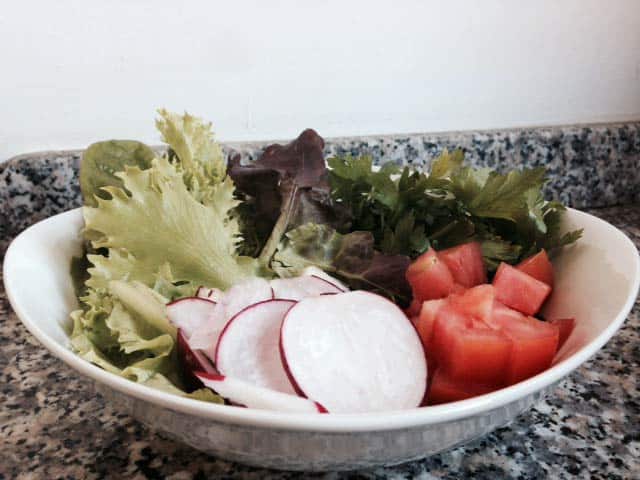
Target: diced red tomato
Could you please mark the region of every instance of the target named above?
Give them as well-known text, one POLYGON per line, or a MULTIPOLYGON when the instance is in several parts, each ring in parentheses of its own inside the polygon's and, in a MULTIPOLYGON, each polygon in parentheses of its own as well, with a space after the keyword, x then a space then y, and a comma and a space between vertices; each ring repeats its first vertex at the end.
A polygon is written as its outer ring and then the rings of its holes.
POLYGON ((487 282, 487 275, 484 263, 480 244, 477 242, 470 242, 454 247, 439 251, 438 256, 447 266, 453 277, 455 282, 467 288, 470 288, 487 282))
POLYGON ((431 341, 436 318, 437 312, 446 303, 446 299, 437 299, 424 302, 420 314, 415 324, 419 335, 422 341, 427 359, 427 363, 429 371, 433 371, 437 365, 437 360, 431 347, 431 341))
POLYGON ((554 319, 548 322, 557 326, 559 330, 559 335, 558 350, 562 347, 571 334, 575 326, 575 318, 563 318, 561 319, 554 319))
POLYGON ((457 288, 452 275, 445 263, 441 261, 434 249, 431 248, 410 264, 406 272, 406 278, 411 286, 415 300, 423 301, 446 297, 457 288))
POLYGON ((492 313, 495 294, 493 285, 485 284, 471 288, 460 294, 452 294, 449 298, 450 303, 462 312, 478 320, 485 321, 490 317, 492 313))
POLYGON ((526 260, 516 268, 503 263, 497 271, 492 285, 486 284, 486 274, 478 244, 468 244, 437 252, 431 249, 411 264, 406 274, 413 291, 415 300, 408 310, 425 348, 429 369, 429 405, 459 400, 488 392, 523 380, 539 373, 550 366, 560 343, 565 341, 573 328, 574 319, 561 319, 550 322, 543 322, 530 316, 537 312, 549 294, 553 280, 553 269, 544 251, 526 260), (420 305, 419 315, 415 313, 420 305))
POLYGON ((526 379, 543 371, 550 366, 558 347, 559 333, 559 326, 523 315, 496 302, 493 315, 489 322, 490 326, 500 331, 511 340, 512 346, 506 370, 506 382, 510 385, 526 379))
POLYGON ((438 358, 445 358, 447 350, 453 341, 453 338, 460 334, 464 334, 465 330, 471 328, 472 324, 471 319, 466 315, 450 305, 445 299, 443 305, 438 309, 432 325, 432 330, 429 342, 431 349, 438 358))
POLYGON ((427 398, 427 405, 433 405, 461 400, 484 394, 496 389, 497 387, 456 380, 452 378, 441 369, 437 369, 434 374, 431 381, 427 398))
POLYGON ((446 299, 437 299, 423 302, 417 322, 416 327, 425 348, 428 351, 438 310, 446 303, 446 299))
POLYGON ((554 273, 552 265, 545 250, 543 248, 540 252, 524 260, 516 266, 517 269, 548 285, 553 288, 554 280, 554 273))
POLYGON ((450 304, 446 304, 438 310, 430 344, 430 347, 438 365, 452 378, 458 380, 498 386, 502 384, 504 380, 505 371, 512 347, 509 338, 501 332, 487 328, 481 320, 474 320, 450 304))
POLYGON ((519 321, 525 316, 518 311, 508 307, 495 299, 493 306, 491 316, 487 319, 487 323, 490 327, 498 330, 502 329, 503 325, 511 321, 519 321))
POLYGON ((472 317, 471 325, 474 329, 487 330, 491 330, 491 327, 485 322, 484 321, 473 318, 472 317))
POLYGON ((502 303, 527 315, 533 315, 539 310, 542 304, 551 291, 551 287, 527 274, 505 263, 501 263, 494 278, 493 283, 495 290, 495 298, 502 303))

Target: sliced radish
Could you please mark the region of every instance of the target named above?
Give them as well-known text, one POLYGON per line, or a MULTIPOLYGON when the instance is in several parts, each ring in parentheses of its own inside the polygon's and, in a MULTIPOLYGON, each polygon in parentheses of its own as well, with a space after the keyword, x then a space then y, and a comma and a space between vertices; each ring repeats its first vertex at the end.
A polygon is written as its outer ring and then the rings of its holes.
POLYGON ((234 403, 243 405, 249 408, 287 412, 310 413, 328 413, 326 409, 318 403, 307 399, 261 387, 256 386, 250 383, 223 375, 210 374, 199 372, 195 375, 204 385, 234 403))
POLYGON ((240 312, 229 321, 220 336, 216 351, 215 363, 218 370, 221 374, 230 376, 236 379, 245 381, 257 386, 267 388, 286 393, 295 394, 294 390, 283 366, 279 351, 279 339, 281 325, 286 313, 296 302, 287 300, 268 300, 250 306, 240 312))
POLYGON ((194 350, 201 350, 213 361, 215 357, 215 350, 219 336, 226 324, 228 319, 225 314, 224 309, 221 304, 217 304, 212 314, 209 318, 207 322, 199 326, 188 339, 190 347, 194 350))
POLYGON ((198 350, 192 350, 189 345, 186 338, 181 330, 179 328, 177 342, 179 355, 182 359, 186 367, 193 373, 197 372, 218 373, 214 366, 202 352, 198 350))
POLYGON ((427 368, 424 350, 418 334, 409 320, 395 304, 378 295, 362 291, 355 291, 328 296, 312 297, 300 301, 289 310, 282 325, 280 341, 281 354, 290 379, 300 394, 318 401, 333 413, 352 413, 396 410, 417 407, 422 403, 426 390, 427 368))
POLYGON ((222 291, 216 288, 208 288, 200 285, 196 291, 195 296, 198 297, 213 300, 211 301, 217 302, 221 300, 224 295, 222 291))
POLYGON ((280 299, 292 300, 297 301, 307 297, 329 294, 339 293, 343 292, 339 288, 326 280, 315 276, 300 276, 300 277, 277 279, 271 280, 270 284, 273 290, 275 298, 280 299))
POLYGON ((218 373, 204 353, 198 350, 192 350, 188 343, 187 339, 182 330, 178 328, 177 339, 177 351, 178 359, 182 372, 184 378, 190 390, 194 390, 201 387, 202 385, 198 378, 195 376, 195 372, 204 372, 212 374, 218 373))
POLYGON ((310 266, 305 268, 302 272, 302 276, 312 276, 320 278, 330 283, 342 291, 345 292, 350 290, 344 283, 328 274, 323 270, 314 266, 310 266))
POLYGON ((166 306, 167 316, 172 324, 183 332, 187 339, 191 337, 195 331, 205 324, 213 314, 217 303, 207 299, 198 297, 186 297, 170 303, 166 306))
POLYGON ((216 347, 220 334, 227 323, 233 316, 250 305, 274 298, 273 297, 273 291, 267 280, 260 278, 254 278, 235 285, 225 292, 222 298, 217 304, 209 320, 196 329, 189 339, 189 344, 192 349, 198 349, 203 350, 212 361, 214 360, 216 347))
POLYGON ((267 300, 274 298, 274 293, 272 288, 267 280, 260 278, 253 278, 244 282, 235 285, 225 292, 219 304, 224 307, 225 313, 229 319, 240 311, 252 304, 267 300))

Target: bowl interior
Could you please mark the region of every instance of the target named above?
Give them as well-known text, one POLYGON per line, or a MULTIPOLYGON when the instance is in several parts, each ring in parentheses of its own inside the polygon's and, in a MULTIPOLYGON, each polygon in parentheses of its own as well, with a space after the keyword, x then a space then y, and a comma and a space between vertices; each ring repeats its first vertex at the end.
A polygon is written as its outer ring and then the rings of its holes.
POLYGON ((574 245, 566 248, 554 259, 555 283, 553 293, 542 312, 547 319, 572 317, 576 318, 576 327, 556 358, 556 363, 569 357, 594 341, 609 328, 615 325, 617 329, 628 313, 638 293, 639 271, 639 262, 638 251, 630 240, 621 232, 606 222, 587 214, 571 209, 565 217, 563 229, 567 231, 584 228, 583 237, 574 245), (627 308, 623 318, 617 319, 626 306, 627 308))
MULTIPOLYGON (((617 330, 630 310, 637 295, 640 278, 640 263, 636 248, 624 234, 600 219, 576 210, 568 210, 564 223, 564 230, 584 228, 584 235, 577 245, 565 249, 554 261, 556 268, 556 288, 544 311, 547 318, 575 317, 577 321, 576 329, 556 358, 555 367, 531 379, 509 388, 480 397, 439 407, 430 407, 412 410, 421 413, 420 420, 438 422, 443 413, 463 415, 474 409, 483 409, 492 402, 509 401, 547 386, 563 377, 597 351, 617 330)), ((4 279, 9 298, 19 317, 31 332, 55 354, 74 367, 100 381, 108 381, 120 390, 127 389, 130 394, 156 401, 172 408, 192 410, 195 414, 220 413, 220 409, 237 410, 176 397, 122 380, 97 368, 83 366, 84 361, 63 351, 69 347, 68 333, 70 325, 69 314, 77 305, 69 272, 70 258, 81 253, 81 231, 83 223, 80 208, 50 218, 31 227, 18 236, 7 251, 4 267, 4 279)), ((319 422, 333 422, 327 420, 312 420, 313 425, 319 422)), ((364 429, 367 425, 366 420, 358 424, 364 429)), ((344 428, 349 428, 348 422, 343 422, 344 428)), ((249 417, 255 413, 245 412, 249 417)), ((411 424, 411 420, 401 424, 411 424)))
POLYGON ((75 209, 49 218, 34 225, 19 235, 9 247, 5 260, 4 275, 6 289, 15 308, 19 309, 19 316, 23 321, 25 316, 53 341, 66 347, 70 346, 69 335, 72 325, 68 314, 78 307, 70 274, 70 262, 72 257, 82 255, 82 235, 83 221, 80 209, 75 209))

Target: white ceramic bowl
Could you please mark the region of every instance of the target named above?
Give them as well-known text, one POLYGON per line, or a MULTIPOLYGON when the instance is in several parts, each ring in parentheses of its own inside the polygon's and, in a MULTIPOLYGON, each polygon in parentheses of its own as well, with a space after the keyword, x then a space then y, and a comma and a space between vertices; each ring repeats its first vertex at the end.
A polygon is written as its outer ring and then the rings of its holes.
POLYGON ((69 273, 70 257, 80 252, 82 220, 80 209, 76 209, 50 218, 29 228, 16 238, 7 251, 4 266, 5 287, 10 301, 18 316, 28 329, 49 351, 86 377, 107 400, 146 424, 198 449, 220 457, 253 465, 282 469, 307 470, 339 470, 393 464, 421 458, 473 439, 509 422, 521 412, 529 408, 558 382, 599 350, 619 328, 630 311, 638 293, 640 282, 640 262, 636 248, 626 236, 609 224, 593 216, 574 210, 568 210, 564 229, 584 228, 584 236, 576 246, 566 249, 556 261, 557 287, 546 308, 548 315, 555 317, 576 316, 577 327, 558 355, 552 368, 519 384, 468 400, 437 406, 376 414, 328 415, 289 414, 210 404, 175 396, 140 385, 111 374, 77 357, 68 347, 69 312, 77 306, 69 273))

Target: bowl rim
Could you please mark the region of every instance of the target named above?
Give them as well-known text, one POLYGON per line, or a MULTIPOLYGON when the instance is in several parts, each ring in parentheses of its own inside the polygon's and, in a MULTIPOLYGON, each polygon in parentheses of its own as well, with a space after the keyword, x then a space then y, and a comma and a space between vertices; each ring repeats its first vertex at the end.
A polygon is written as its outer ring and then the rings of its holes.
POLYGON ((80 357, 45 333, 22 307, 13 291, 11 273, 14 264, 19 260, 15 253, 22 237, 39 225, 58 217, 80 215, 81 207, 45 219, 27 228, 13 240, 6 252, 3 268, 4 284, 8 299, 17 316, 31 334, 56 357, 81 374, 92 380, 126 395, 177 412, 219 422, 247 427, 293 431, 318 432, 341 434, 415 428, 468 418, 504 406, 542 390, 561 380, 596 353, 618 330, 632 309, 640 289, 640 259, 637 248, 625 234, 609 223, 593 215, 573 209, 567 209, 579 218, 594 221, 602 227, 613 230, 613 234, 619 236, 636 253, 634 275, 629 294, 624 304, 615 317, 597 337, 583 347, 545 371, 520 383, 486 394, 465 400, 435 406, 421 407, 398 411, 354 414, 336 414, 322 415, 278 412, 220 405, 182 397, 136 383, 106 371, 80 357))

